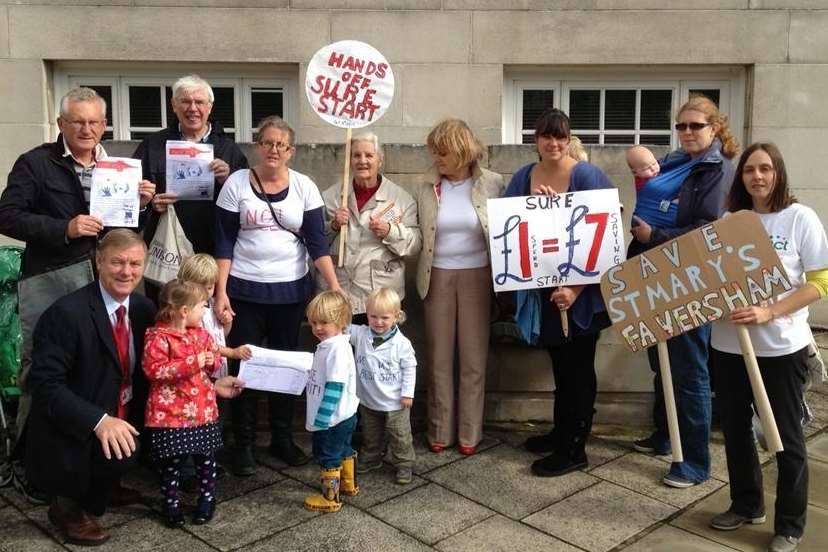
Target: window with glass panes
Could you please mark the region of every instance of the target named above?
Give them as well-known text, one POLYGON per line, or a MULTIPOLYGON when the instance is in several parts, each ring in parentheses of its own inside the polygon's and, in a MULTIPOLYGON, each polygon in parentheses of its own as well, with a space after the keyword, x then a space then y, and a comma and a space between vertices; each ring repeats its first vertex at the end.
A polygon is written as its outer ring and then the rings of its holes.
POLYGON ((525 144, 534 142, 534 125, 539 116, 546 108, 557 107, 566 112, 570 117, 572 133, 580 138, 583 143, 598 145, 675 145, 671 119, 678 106, 690 96, 701 94, 710 98, 718 105, 730 83, 714 83, 709 86, 694 87, 686 81, 677 80, 643 85, 631 83, 599 83, 558 81, 530 83, 524 84, 516 82, 515 91, 515 121, 519 126, 517 137, 520 142, 525 144))
MULTIPOLYGON (((168 126, 175 118, 171 103, 173 79, 135 79, 123 76, 104 77, 100 76, 88 77, 77 76, 68 78, 70 86, 87 86, 94 89, 106 100, 108 124, 103 139, 128 140, 139 140, 168 126)), ((208 80, 212 86, 215 98, 210 118, 218 122, 226 134, 239 141, 251 140, 259 120, 268 115, 284 116, 286 109, 286 83, 277 81, 267 82, 257 79, 254 86, 246 79, 221 79, 215 82, 208 80)))

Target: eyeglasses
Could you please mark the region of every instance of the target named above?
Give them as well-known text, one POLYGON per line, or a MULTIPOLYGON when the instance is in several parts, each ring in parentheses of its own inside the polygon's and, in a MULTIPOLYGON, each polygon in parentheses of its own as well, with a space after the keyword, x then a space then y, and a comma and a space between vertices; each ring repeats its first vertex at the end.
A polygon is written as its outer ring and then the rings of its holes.
POLYGON ((288 144, 280 142, 268 141, 259 141, 258 145, 268 151, 274 148, 278 151, 277 152, 283 153, 287 151, 293 147, 288 144))
POLYGON ((74 130, 79 131, 88 126, 92 129, 95 130, 99 129, 105 126, 106 122, 105 120, 93 120, 89 121, 77 120, 68 120, 62 119, 62 121, 72 127, 74 130))
POLYGON ((674 126, 675 130, 682 132, 689 128, 692 132, 697 132, 701 130, 706 127, 711 126, 712 123, 707 123, 693 122, 691 123, 676 123, 674 126))

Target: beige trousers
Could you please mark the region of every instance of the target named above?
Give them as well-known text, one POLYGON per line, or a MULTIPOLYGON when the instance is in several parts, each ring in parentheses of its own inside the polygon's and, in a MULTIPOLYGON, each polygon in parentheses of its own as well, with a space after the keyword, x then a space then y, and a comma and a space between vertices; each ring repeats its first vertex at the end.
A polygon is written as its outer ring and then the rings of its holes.
POLYGON ((428 394, 428 439, 430 444, 452 445, 457 441, 464 446, 475 446, 481 441, 485 390, 485 378, 488 354, 491 291, 492 287, 489 266, 484 268, 452 270, 432 268, 428 294, 424 301, 426 338, 428 346, 429 389, 428 394), (459 382, 455 389, 455 346, 459 360, 459 382))

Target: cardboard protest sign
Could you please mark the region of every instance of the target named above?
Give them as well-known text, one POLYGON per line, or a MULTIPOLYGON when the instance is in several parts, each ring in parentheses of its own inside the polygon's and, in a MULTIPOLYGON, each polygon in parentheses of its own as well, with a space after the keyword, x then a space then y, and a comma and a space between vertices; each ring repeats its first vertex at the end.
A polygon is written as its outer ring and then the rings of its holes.
POLYGON ((598 283, 603 272, 621 262, 624 257, 624 235, 621 223, 619 196, 617 189, 602 189, 549 196, 543 195, 489 199, 487 205, 490 234, 489 241, 494 288, 496 292, 523 289, 532 289, 556 286, 598 283))
POLYGON ((736 308, 758 304, 793 288, 757 214, 751 211, 741 211, 658 246, 609 270, 601 279, 601 289, 612 324, 630 350, 637 351, 726 316, 736 308))
POLYGON ((394 76, 389 63, 379 51, 365 43, 352 40, 345 40, 327 45, 316 52, 309 63, 306 76, 306 93, 311 106, 320 117, 332 125, 344 128, 360 128, 376 122, 383 115, 390 105, 394 94, 394 76))

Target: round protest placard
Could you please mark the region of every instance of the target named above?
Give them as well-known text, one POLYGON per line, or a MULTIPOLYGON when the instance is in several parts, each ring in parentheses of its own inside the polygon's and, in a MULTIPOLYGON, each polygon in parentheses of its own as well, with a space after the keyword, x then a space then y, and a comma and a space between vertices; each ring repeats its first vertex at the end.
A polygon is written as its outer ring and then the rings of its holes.
POLYGON ((383 115, 390 105, 394 94, 394 77, 389 63, 381 53, 370 45, 360 41, 344 40, 327 45, 317 51, 309 62, 306 78, 306 93, 311 106, 320 117, 332 125, 344 128, 360 128, 376 122, 383 115))

